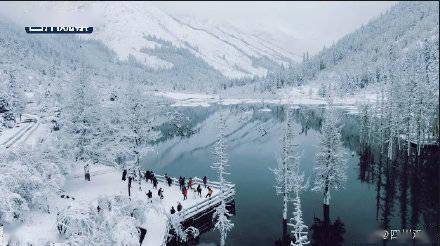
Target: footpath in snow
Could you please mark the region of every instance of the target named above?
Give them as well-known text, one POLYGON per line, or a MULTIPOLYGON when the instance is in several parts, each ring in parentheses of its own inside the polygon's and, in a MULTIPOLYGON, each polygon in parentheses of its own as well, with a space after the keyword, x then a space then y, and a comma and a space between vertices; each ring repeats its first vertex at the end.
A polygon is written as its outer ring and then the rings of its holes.
POLYGON ((29 115, 22 115, 22 122, 18 123, 13 127, 8 129, 8 128, 4 129, 0 134, 0 147, 5 148, 10 148, 20 143, 26 142, 30 137, 38 128, 40 124, 35 116, 29 115))

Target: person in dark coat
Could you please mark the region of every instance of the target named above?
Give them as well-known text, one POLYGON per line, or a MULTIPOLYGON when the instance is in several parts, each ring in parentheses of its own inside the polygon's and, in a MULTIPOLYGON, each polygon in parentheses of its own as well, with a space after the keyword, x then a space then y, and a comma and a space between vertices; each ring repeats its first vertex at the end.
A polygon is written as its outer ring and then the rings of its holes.
POLYGON ((147 170, 144 175, 146 181, 147 183, 150 178, 150 172, 151 171, 147 170))
POLYGON ((90 167, 88 162, 84 167, 85 177, 85 179, 86 181, 90 181, 90 176, 91 178, 90 173, 90 167))
POLYGON ((125 181, 126 181, 127 171, 128 170, 124 169, 122 175, 122 180, 125 181))
POLYGON ((139 242, 140 246, 141 246, 144 239, 147 231, 146 229, 141 227, 137 227, 138 229, 139 234, 140 232, 139 242))
POLYGON ((158 182, 156 177, 153 177, 152 180, 153 184, 153 188, 157 189, 157 186, 158 182))
POLYGON ((164 198, 163 194, 163 190, 161 187, 158 191, 158 197, 159 195, 160 199, 163 199, 164 198))
POLYGON ((133 177, 131 176, 129 176, 128 179, 128 190, 129 198, 131 195, 131 185, 133 177))
POLYGON ((169 186, 170 188, 171 186, 173 181, 172 181, 171 177, 167 177, 167 182, 169 186))
POLYGON ((207 185, 207 178, 205 175, 203 178, 203 183, 206 189, 207 185))
POLYGON ((202 193, 202 189, 200 185, 200 183, 197 187, 197 189, 196 189, 199 196, 200 198, 202 196, 201 191, 202 193))
POLYGON ((148 190, 148 192, 146 194, 149 199, 153 198, 152 197, 152 193, 151 190, 148 190))
POLYGON ((172 207, 170 211, 171 214, 174 214, 176 211, 172 205, 172 207))
POLYGON ((204 197, 207 198, 207 197, 211 198, 213 191, 208 185, 207 189, 208 187, 208 192, 206 196, 204 197))
POLYGON ((155 175, 153 171, 151 171, 150 174, 150 178, 153 182, 154 179, 156 179, 155 175))
POLYGON ((180 202, 178 202, 177 209, 178 213, 179 212, 182 210, 182 206, 180 202))
POLYGON ((187 199, 188 189, 184 186, 183 185, 182 192, 184 199, 185 201, 187 199))

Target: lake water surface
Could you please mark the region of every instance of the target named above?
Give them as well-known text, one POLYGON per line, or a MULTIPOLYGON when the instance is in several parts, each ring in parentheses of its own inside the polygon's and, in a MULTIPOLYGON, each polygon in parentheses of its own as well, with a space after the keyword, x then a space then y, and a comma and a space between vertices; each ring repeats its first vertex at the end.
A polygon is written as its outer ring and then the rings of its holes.
MULTIPOLYGON (((225 106, 214 105, 210 107, 182 107, 177 110, 182 113, 181 121, 163 127, 164 137, 157 145, 157 151, 144 159, 145 167, 162 174, 167 173, 172 176, 199 177, 206 175, 210 179, 216 180, 216 174, 210 167, 213 160, 213 145, 216 139, 218 117, 221 110, 226 117, 227 129, 227 140, 230 168, 229 180, 236 185, 236 214, 232 219, 235 226, 228 236, 227 245, 273 245, 282 237, 282 198, 276 195, 274 187, 274 176, 271 170, 276 167, 280 149, 280 140, 285 112, 282 106, 241 105, 225 106)), ((346 232, 334 230, 335 237, 343 238, 345 245, 365 245, 369 243, 376 243, 370 245, 393 245, 398 241, 383 241, 378 238, 384 234, 379 229, 419 229, 424 231, 424 239, 418 241, 432 244, 438 242, 439 222, 439 153, 435 151, 428 151, 421 157, 406 157, 406 154, 399 154, 391 161, 382 157, 374 146, 359 146, 359 126, 357 116, 342 108, 340 119, 342 138, 347 160, 347 180, 344 190, 332 191, 330 209, 330 225, 337 220, 343 223, 346 232)), ((315 165, 315 155, 318 149, 323 108, 302 106, 293 109, 299 150, 302 154, 300 164, 303 172, 313 181, 313 169, 315 165)), ((323 221, 322 194, 309 190, 301 195, 304 222, 311 228, 316 218, 323 221)), ((219 240, 218 231, 211 231, 200 236, 199 245, 217 245, 219 240)), ((314 238, 315 245, 325 245, 318 239, 322 230, 315 226, 309 233, 309 239, 314 238)))

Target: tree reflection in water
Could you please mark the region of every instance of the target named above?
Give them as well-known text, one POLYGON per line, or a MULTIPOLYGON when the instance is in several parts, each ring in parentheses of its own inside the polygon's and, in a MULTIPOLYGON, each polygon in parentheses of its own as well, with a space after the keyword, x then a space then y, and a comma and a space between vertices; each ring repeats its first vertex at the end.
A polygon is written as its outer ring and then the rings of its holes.
MULTIPOLYGON (((438 233, 440 222, 440 192, 439 188, 440 172, 439 166, 440 152, 437 146, 431 146, 424 148, 420 156, 417 155, 415 149, 409 157, 405 148, 395 150, 396 156, 391 160, 385 156, 380 154, 379 148, 368 146, 362 146, 359 154, 360 158, 359 163, 359 178, 361 182, 370 183, 376 185, 376 219, 379 223, 381 229, 389 231, 406 229, 421 230, 427 234, 422 238, 416 239, 413 243, 419 241, 423 243, 434 243, 440 240, 438 233), (396 222, 392 223, 394 217, 398 218, 399 223, 396 222)), ((388 242, 384 239, 383 243, 384 245, 388 242)))
POLYGON ((330 219, 330 206, 323 204, 323 220, 315 217, 313 225, 311 226, 312 234, 311 236, 312 240, 312 245, 321 246, 338 246, 343 245, 344 241, 343 236, 345 232, 345 226, 343 222, 338 218, 332 223, 330 219))

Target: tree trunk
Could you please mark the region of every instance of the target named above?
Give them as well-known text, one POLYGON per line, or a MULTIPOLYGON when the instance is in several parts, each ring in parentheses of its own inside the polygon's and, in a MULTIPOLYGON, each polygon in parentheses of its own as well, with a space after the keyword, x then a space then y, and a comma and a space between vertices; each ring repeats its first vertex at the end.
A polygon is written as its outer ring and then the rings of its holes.
POLYGON ((324 224, 325 231, 324 233, 325 237, 324 237, 326 241, 331 238, 330 236, 330 232, 331 233, 329 229, 330 225, 330 217, 329 213, 330 213, 329 205, 323 204, 323 208, 324 224))
POLYGON ((323 204, 329 206, 330 204, 330 190, 327 184, 324 190, 324 197, 323 204))
POLYGON ((283 230, 282 241, 282 245, 285 246, 289 245, 288 235, 287 228, 287 219, 283 219, 283 230))
POLYGON ((330 221, 329 212, 330 212, 329 205, 324 204, 323 207, 324 223, 326 223, 328 225, 330 221))
POLYGON ((288 204, 288 200, 287 193, 284 193, 283 198, 283 220, 287 220, 288 204))

